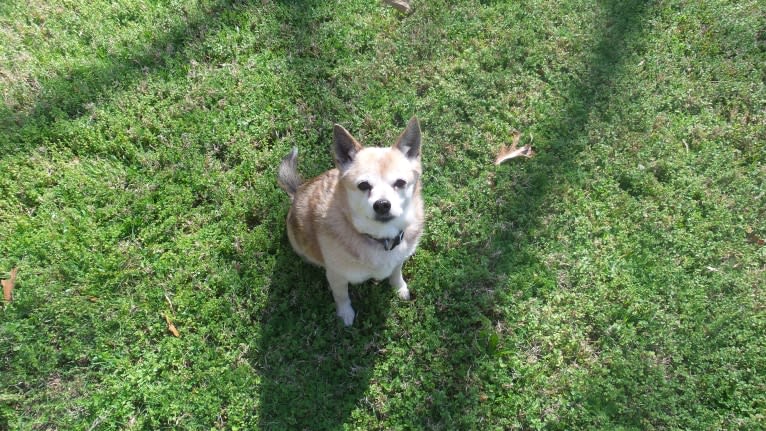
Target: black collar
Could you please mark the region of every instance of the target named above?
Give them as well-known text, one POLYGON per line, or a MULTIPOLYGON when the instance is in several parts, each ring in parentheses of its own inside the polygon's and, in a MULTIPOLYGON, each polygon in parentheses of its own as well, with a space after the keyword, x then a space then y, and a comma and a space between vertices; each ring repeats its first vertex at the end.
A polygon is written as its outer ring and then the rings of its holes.
POLYGON ((383 245, 383 246, 386 251, 390 251, 397 247, 402 241, 404 236, 404 232, 400 231, 396 237, 390 238, 376 238, 370 235, 364 234, 369 238, 383 245))

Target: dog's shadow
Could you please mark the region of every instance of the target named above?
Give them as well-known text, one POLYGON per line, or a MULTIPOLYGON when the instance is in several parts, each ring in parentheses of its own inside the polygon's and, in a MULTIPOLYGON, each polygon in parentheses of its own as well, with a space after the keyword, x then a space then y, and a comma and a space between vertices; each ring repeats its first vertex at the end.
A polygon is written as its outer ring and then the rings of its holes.
POLYGON ((383 341, 378 336, 386 322, 392 302, 398 300, 387 282, 377 284, 369 282, 350 287, 351 300, 357 314, 353 327, 346 328, 335 313, 335 306, 323 269, 305 262, 292 251, 285 237, 278 252, 266 306, 254 319, 259 322, 260 334, 255 367, 260 371, 260 404, 258 408, 260 429, 339 429, 363 398, 383 341))

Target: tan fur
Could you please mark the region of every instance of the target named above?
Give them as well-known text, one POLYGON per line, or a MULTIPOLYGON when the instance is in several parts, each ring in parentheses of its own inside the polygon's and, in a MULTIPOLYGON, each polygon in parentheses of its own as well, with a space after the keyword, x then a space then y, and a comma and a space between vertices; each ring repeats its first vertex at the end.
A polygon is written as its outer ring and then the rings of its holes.
POLYGON ((336 302, 337 312, 347 326, 353 323, 355 314, 348 298, 348 283, 360 283, 371 278, 380 279, 387 278, 402 299, 409 299, 410 293, 401 273, 402 264, 415 250, 423 229, 424 215, 420 181, 420 131, 418 121, 413 117, 405 131, 391 148, 364 148, 344 129, 336 124, 334 142, 337 167, 299 185, 295 183, 299 177, 295 171, 297 151, 284 158, 280 171, 280 184, 294 199, 287 218, 287 233, 294 250, 311 263, 325 267, 328 280, 336 302), (401 231, 401 243, 388 251, 382 240, 396 238, 401 231), (391 209, 380 215, 374 205, 386 200, 391 209), (372 187, 369 191, 359 190, 359 182, 366 182, 372 187), (406 187, 395 187, 397 180, 406 181, 406 187))

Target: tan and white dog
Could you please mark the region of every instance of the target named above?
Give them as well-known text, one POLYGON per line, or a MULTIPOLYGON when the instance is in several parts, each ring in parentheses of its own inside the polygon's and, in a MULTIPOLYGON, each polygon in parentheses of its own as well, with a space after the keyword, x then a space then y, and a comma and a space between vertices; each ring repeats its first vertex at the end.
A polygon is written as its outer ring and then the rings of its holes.
POLYGON ((410 300, 410 291, 402 276, 402 266, 405 260, 413 254, 423 230, 424 220, 423 201, 421 195, 421 133, 418 121, 414 116, 391 148, 363 147, 340 125, 334 125, 333 144, 336 167, 304 183, 297 171, 297 148, 282 160, 278 177, 280 186, 290 195, 292 202, 287 218, 287 230, 289 241, 296 252, 311 263, 324 267, 336 305, 337 314, 347 326, 353 323, 355 315, 348 294, 348 284, 387 278, 402 300, 410 300))

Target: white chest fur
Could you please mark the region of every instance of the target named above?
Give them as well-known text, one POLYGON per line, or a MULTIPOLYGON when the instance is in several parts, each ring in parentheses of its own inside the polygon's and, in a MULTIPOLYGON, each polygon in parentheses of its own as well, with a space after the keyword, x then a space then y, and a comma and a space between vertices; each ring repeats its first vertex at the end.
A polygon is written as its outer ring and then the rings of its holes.
POLYGON ((404 239, 392 250, 385 250, 382 244, 373 241, 365 240, 352 249, 347 248, 333 238, 323 237, 320 242, 326 266, 345 276, 348 281, 355 284, 361 283, 370 279, 382 280, 388 278, 396 268, 400 266, 414 252, 416 244, 404 239))

